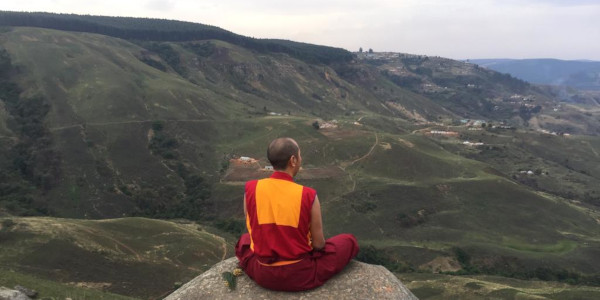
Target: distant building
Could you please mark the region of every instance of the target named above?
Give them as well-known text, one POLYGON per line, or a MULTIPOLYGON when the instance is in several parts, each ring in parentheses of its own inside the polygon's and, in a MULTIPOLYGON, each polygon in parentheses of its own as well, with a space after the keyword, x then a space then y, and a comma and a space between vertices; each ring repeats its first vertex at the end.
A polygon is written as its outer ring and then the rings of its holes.
POLYGON ((458 136, 459 135, 458 132, 449 131, 431 130, 429 133, 429 134, 434 135, 454 136, 458 136))
POLYGON ((464 140, 463 145, 470 146, 482 146, 485 144, 481 142, 476 142, 474 143, 469 141, 465 141, 464 140))
POLYGON ((479 127, 480 127, 486 122, 483 120, 474 120, 472 124, 472 126, 479 127))

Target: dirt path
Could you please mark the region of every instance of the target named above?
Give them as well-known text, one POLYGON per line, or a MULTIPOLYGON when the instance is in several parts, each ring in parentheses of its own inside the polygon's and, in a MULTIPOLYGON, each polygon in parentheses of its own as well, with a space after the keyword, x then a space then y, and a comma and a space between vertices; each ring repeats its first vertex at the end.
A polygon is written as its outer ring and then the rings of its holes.
POLYGON ((591 144, 591 143, 588 142, 590 141, 585 141, 586 145, 587 143, 588 145, 593 153, 594 153, 596 157, 599 157, 600 156, 598 152, 596 150, 591 144))
POLYGON ((348 175, 353 184, 353 185, 350 192, 354 192, 356 188, 356 180, 354 180, 354 177, 353 179, 352 174, 348 173, 348 175))
POLYGON ((370 156, 373 152, 375 148, 379 143, 379 139, 377 134, 375 131, 375 141, 374 143, 368 152, 364 155, 350 162, 342 163, 338 167, 343 171, 348 174, 349 178, 352 182, 353 184, 350 192, 354 192, 356 188, 356 180, 355 180, 350 172, 346 172, 346 168, 353 165, 353 164, 370 156))
POLYGON ((353 164, 370 156, 379 142, 378 136, 376 132, 375 133, 375 141, 373 145, 368 152, 364 155, 346 164, 345 163, 343 167, 341 167, 343 171, 344 170, 348 167, 353 165, 353 164))
POLYGON ((414 130, 410 133, 412 134, 416 134, 418 132, 423 131, 430 130, 435 127, 437 126, 431 126, 429 127, 423 128, 414 130))
POLYGON ((375 221, 374 222, 370 216, 366 218, 377 227, 382 235, 384 234, 384 231, 375 221))

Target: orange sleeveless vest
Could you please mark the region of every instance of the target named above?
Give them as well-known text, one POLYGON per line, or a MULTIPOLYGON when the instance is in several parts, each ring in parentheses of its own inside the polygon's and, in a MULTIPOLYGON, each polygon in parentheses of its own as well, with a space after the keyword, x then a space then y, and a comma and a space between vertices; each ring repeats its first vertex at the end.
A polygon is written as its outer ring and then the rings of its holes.
POLYGON ((251 238, 250 248, 259 258, 262 263, 268 264, 299 259, 312 250, 310 235, 310 214, 316 194, 314 189, 294 183, 292 177, 286 173, 277 171, 269 178, 247 182, 245 187, 246 207, 247 211, 246 222, 247 228, 251 238))

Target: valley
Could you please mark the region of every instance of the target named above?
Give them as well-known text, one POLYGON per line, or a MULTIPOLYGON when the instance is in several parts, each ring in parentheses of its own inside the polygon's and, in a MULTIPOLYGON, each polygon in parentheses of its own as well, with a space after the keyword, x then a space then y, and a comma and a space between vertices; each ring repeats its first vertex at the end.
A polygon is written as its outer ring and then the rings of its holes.
POLYGON ((355 53, 307 44, 265 50, 226 39, 142 40, 95 33, 10 25, 0 30, 0 251, 0 285, 14 286, 14 282, 26 282, 50 297, 62 297, 98 292, 88 299, 119 297, 158 298, 232 254, 232 248, 244 227, 242 200, 244 181, 270 176, 265 147, 275 137, 290 136, 299 142, 305 164, 295 180, 319 191, 326 236, 347 232, 357 236, 362 250, 360 260, 383 265, 398 275, 422 299, 466 298, 487 295, 509 300, 524 293, 534 298, 563 299, 600 295, 600 265, 592 263, 600 254, 600 111, 597 105, 561 102, 550 88, 534 85, 472 64, 443 58, 397 53, 355 53), (451 287, 460 287, 461 295, 450 295, 451 287))

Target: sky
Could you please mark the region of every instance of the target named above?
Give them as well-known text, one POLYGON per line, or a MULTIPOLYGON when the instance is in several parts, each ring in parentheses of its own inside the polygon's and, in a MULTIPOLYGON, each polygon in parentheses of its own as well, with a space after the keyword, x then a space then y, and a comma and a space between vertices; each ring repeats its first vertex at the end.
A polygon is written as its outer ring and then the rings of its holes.
POLYGON ((15 0, 0 2, 0 10, 21 11, 36 11, 98 15, 142 17, 180 20, 217 26, 235 33, 258 38, 276 38, 343 48, 353 51, 372 49, 376 52, 387 51, 461 59, 494 58, 552 58, 572 60, 583 59, 600 61, 600 0, 303 0, 299 1, 269 0, 160 0, 119 1, 113 0, 15 0))

